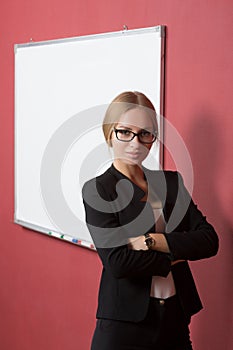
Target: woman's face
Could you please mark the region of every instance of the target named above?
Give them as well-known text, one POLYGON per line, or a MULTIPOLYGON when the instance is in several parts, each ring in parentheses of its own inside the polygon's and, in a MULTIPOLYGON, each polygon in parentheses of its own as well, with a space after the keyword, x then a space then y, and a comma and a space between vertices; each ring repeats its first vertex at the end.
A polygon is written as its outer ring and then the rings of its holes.
MULTIPOLYGON (((147 144, 141 143, 138 137, 136 135, 131 141, 127 142, 122 141, 118 140, 114 131, 113 131, 111 140, 114 156, 115 161, 122 162, 129 165, 140 165, 147 156, 151 148, 152 144, 147 144)), ((139 133, 143 131, 148 131, 152 133, 154 132, 154 128, 153 123, 150 117, 147 113, 143 108, 134 108, 122 114, 117 124, 115 125, 115 129, 120 130, 126 130, 131 131, 135 133, 139 133)), ((122 131, 123 135, 126 131, 122 131)))

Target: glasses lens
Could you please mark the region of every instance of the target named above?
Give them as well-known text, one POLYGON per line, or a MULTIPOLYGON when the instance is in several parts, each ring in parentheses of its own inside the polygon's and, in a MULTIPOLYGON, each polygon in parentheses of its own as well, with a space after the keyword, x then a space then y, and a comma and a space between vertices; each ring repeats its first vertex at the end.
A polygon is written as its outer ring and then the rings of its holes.
POLYGON ((134 135, 131 131, 122 129, 123 130, 118 129, 120 130, 114 130, 116 131, 116 135, 118 139, 119 140, 127 142, 131 141, 134 136, 134 135))
POLYGON ((155 141, 156 137, 155 135, 150 132, 146 131, 141 131, 143 132, 139 133, 139 136, 138 134, 140 142, 145 143, 151 143, 155 141))

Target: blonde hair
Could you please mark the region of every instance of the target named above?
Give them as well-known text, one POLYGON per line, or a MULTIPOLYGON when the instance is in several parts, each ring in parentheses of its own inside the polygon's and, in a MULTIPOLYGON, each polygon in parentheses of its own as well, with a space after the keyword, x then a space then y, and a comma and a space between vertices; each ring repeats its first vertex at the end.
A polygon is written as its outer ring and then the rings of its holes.
POLYGON ((111 146, 111 137, 115 124, 118 123, 120 118, 122 114, 132 109, 137 108, 144 108, 144 109, 150 117, 152 121, 155 133, 158 134, 158 126, 156 116, 156 112, 154 107, 152 103, 143 93, 135 91, 133 92, 127 91, 122 93, 115 97, 108 107, 103 121, 102 127, 105 139, 109 146, 111 146))

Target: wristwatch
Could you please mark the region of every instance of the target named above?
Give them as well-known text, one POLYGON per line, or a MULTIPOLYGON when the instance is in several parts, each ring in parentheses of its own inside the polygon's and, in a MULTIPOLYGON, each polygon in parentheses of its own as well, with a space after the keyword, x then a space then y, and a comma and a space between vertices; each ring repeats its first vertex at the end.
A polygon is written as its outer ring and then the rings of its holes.
POLYGON ((145 239, 144 243, 148 248, 149 249, 153 249, 153 247, 154 247, 156 243, 155 239, 152 238, 149 233, 145 233, 147 234, 144 234, 145 239))

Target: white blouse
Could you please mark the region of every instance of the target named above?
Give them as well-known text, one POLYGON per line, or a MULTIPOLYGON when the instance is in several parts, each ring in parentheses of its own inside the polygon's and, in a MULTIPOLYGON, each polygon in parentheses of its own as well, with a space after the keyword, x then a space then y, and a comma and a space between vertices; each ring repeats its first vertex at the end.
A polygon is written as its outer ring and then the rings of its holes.
MULTIPOLYGON (((176 294, 175 284, 173 279, 172 272, 168 272, 170 273, 166 276, 168 277, 154 276, 152 278, 151 291, 150 296, 152 297, 164 299, 168 298, 176 294)), ((155 219, 156 231, 156 232, 161 233, 165 232, 165 222, 162 207, 162 203, 158 201, 151 203, 155 219)))

